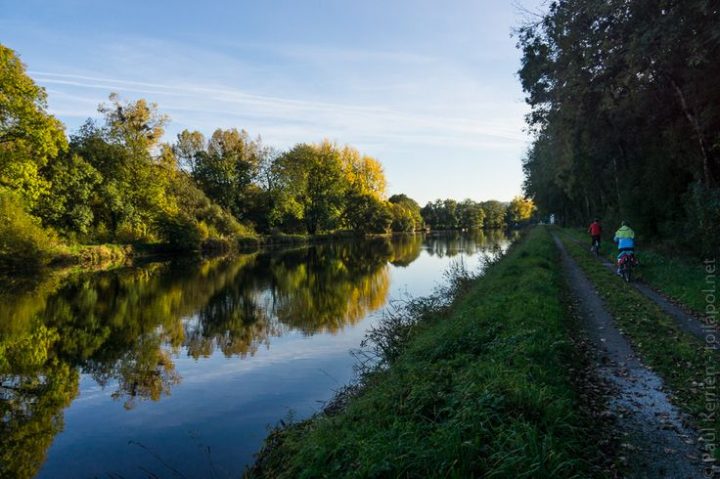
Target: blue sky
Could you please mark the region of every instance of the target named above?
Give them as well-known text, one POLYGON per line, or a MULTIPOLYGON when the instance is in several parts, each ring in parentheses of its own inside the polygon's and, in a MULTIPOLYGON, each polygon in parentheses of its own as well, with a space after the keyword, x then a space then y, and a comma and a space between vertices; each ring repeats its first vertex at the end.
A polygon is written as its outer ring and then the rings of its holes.
POLYGON ((234 1, 150 1, 68 0, 62 1, 0 0, 0 42, 17 51, 34 79, 48 90, 50 108, 72 131, 88 117, 97 115, 97 107, 113 90, 126 99, 148 98, 170 117, 167 140, 186 127, 209 134, 216 128, 242 128, 279 148, 328 138, 342 144, 351 144, 380 160, 385 167, 390 193, 404 192, 422 203, 440 197, 508 200, 521 191, 521 160, 530 141, 522 121, 527 109, 516 73, 521 58, 509 33, 524 20, 518 5, 535 10, 541 1, 472 0, 234 1))

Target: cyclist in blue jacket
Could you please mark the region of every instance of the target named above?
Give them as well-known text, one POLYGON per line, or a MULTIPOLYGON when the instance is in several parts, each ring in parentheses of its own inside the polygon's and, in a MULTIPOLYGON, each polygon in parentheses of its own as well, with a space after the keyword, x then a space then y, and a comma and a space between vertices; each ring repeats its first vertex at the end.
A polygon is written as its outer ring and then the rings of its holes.
POLYGON ((620 267, 620 261, 622 257, 629 254, 634 256, 635 242, 635 233, 629 226, 626 221, 623 221, 621 227, 615 232, 614 241, 618 244, 617 269, 617 274, 621 274, 620 267))

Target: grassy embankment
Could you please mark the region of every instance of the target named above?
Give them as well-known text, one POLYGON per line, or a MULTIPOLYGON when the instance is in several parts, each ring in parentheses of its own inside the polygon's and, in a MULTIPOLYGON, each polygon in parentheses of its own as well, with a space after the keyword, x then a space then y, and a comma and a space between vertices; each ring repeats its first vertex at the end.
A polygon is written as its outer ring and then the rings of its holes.
MULTIPOLYGON (((720 354, 706 349, 702 341, 680 330, 673 319, 662 312, 657 305, 629 285, 611 271, 600 265, 585 246, 576 242, 578 232, 562 229, 559 234, 569 253, 576 261, 595 286, 620 328, 631 340, 635 349, 649 366, 659 373, 673 392, 673 401, 694 416, 700 425, 720 432, 720 418, 717 414, 707 420, 701 414, 709 412, 708 407, 716 407, 715 400, 705 393, 714 393, 718 374, 714 370, 720 354)), ((655 277, 659 277, 667 266, 664 262, 649 267, 641 259, 641 271, 650 268, 655 269, 655 277)), ((704 280, 705 273, 688 268, 677 276, 690 275, 693 270, 704 280)), ((690 296, 695 295, 685 286, 683 290, 690 296)))
MULTIPOLYGON (((691 310, 698 312, 704 311, 706 304, 705 294, 702 290, 707 289, 704 265, 701 259, 687 257, 654 247, 650 240, 639 239, 637 253, 641 266, 637 271, 638 278, 650 285, 671 299, 691 310)), ((614 262, 616 257, 616 248, 612 241, 611 236, 613 232, 608 232, 605 236, 601 249, 604 256, 614 262)), ((587 233, 582 230, 564 230, 567 236, 589 248, 590 241, 587 233)))
MULTIPOLYGON (((589 477, 596 448, 587 446, 592 429, 588 418, 579 412, 581 400, 571 377, 581 360, 569 338, 573 327, 562 299, 564 287, 555 248, 545 228, 535 228, 501 261, 491 266, 483 277, 473 281, 451 306, 432 312, 406 330, 413 331, 397 356, 386 357, 388 367, 372 370, 363 377, 361 390, 341 408, 271 432, 250 477, 306 478, 316 477, 589 477)), ((382 342, 392 343, 397 332, 391 328, 382 342)))

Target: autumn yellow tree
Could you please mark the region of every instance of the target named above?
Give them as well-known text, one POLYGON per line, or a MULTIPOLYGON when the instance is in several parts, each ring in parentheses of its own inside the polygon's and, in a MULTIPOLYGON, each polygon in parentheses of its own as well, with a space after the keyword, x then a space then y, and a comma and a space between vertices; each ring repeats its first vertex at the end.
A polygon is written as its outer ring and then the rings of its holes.
POLYGON ((361 154, 357 149, 347 145, 340 150, 343 166, 343 170, 349 185, 356 192, 362 194, 369 194, 373 196, 377 199, 385 199, 386 189, 387 186, 383 168, 380 162, 371 156, 361 154))
POLYGON ((535 205, 532 199, 519 196, 516 196, 510 203, 508 210, 508 216, 511 222, 518 223, 526 221, 530 219, 534 213, 536 209, 535 205))

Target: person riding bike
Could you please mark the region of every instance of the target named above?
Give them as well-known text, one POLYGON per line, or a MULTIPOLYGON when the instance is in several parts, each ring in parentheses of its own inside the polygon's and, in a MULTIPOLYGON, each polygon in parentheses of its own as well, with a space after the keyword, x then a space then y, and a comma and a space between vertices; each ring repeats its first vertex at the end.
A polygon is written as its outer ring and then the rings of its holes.
POLYGON ((621 274, 621 261, 624 256, 630 255, 634 255, 635 243, 635 234, 626 221, 623 221, 620 228, 615 232, 614 240, 618 245, 617 268, 617 275, 621 274))
POLYGON ((595 242, 597 242, 597 246, 599 251, 602 228, 600 224, 600 220, 597 218, 595 218, 588 228, 588 232, 591 236, 591 248, 595 246, 595 242))

